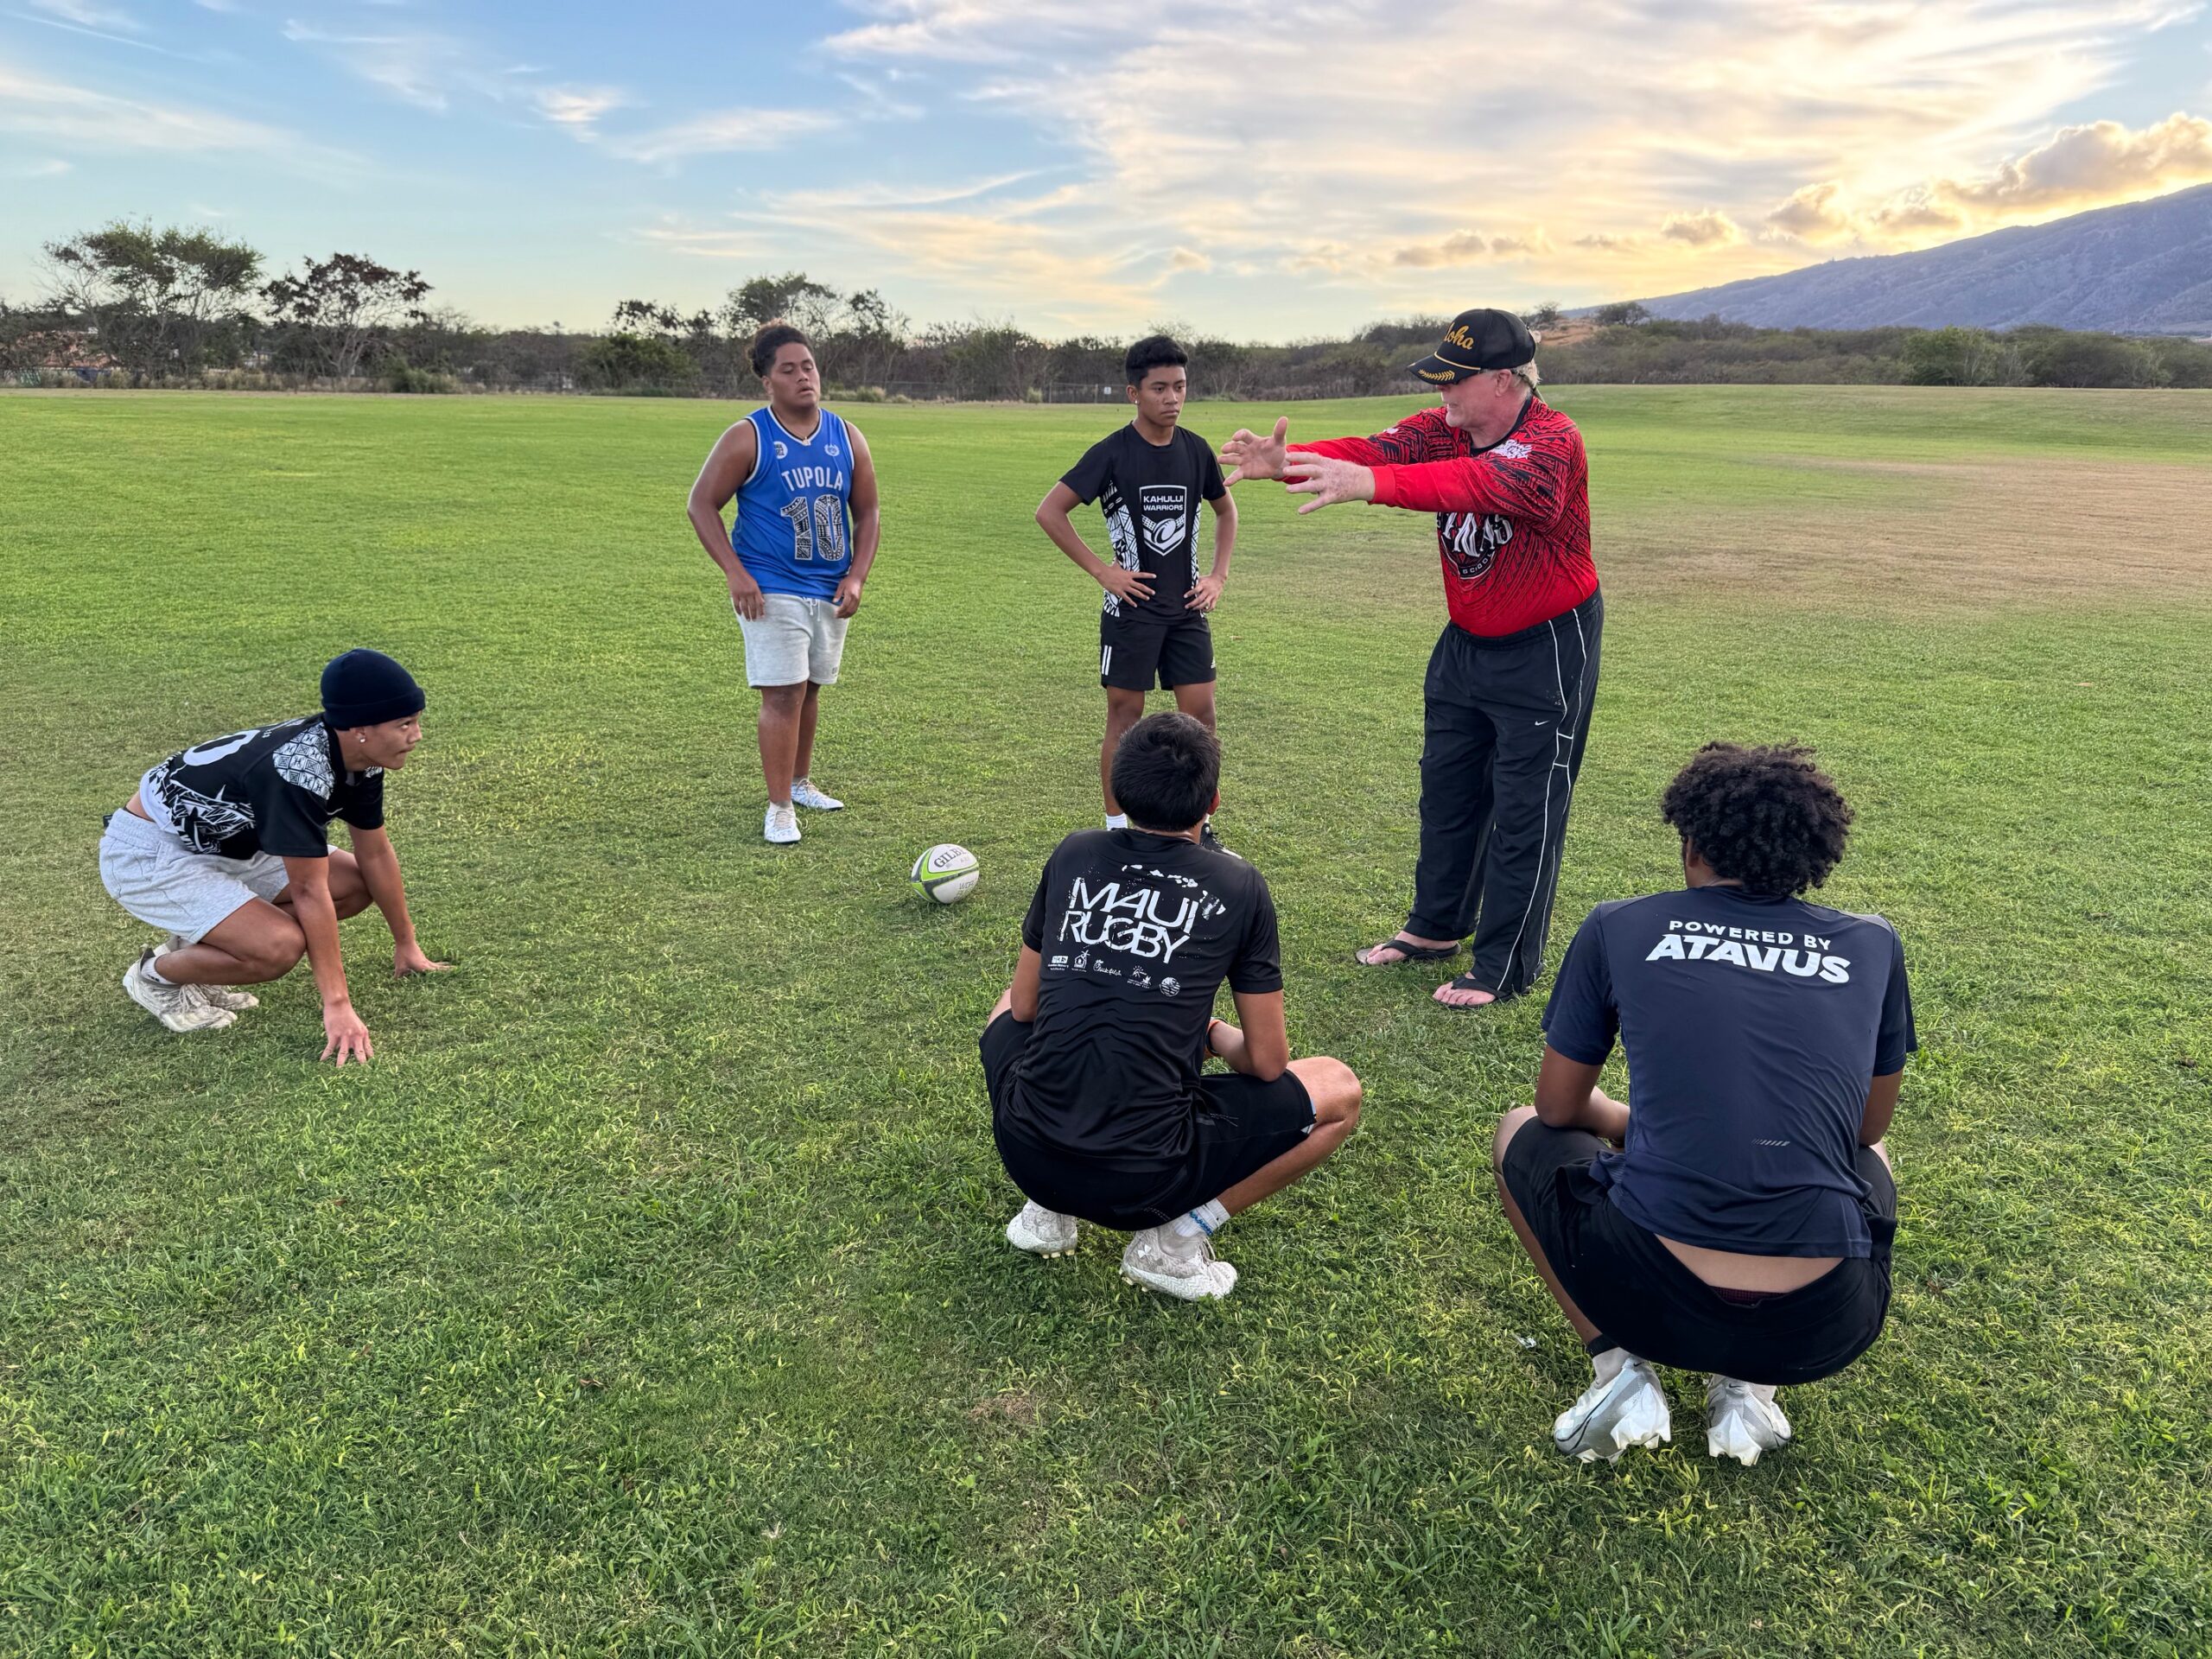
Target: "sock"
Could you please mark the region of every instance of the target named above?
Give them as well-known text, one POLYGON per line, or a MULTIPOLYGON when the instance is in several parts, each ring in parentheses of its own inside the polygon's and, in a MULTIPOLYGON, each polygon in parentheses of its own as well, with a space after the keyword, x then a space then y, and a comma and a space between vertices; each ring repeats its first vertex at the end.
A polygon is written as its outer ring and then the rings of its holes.
POLYGON ((1777 1385, 1765 1385, 1746 1384, 1747 1391, 1765 1403, 1772 1404, 1777 1389, 1777 1385))
POLYGON ((1171 1224, 1171 1234, 1179 1238, 1194 1238, 1200 1236, 1211 1236, 1229 1218, 1229 1214, 1217 1198, 1194 1209, 1171 1224))
POLYGON ((143 970, 148 977, 161 984, 174 986, 181 983, 169 979, 160 971, 159 958, 149 958, 143 965, 143 970))
POLYGON ((1105 826, 1109 830, 1126 829, 1129 828, 1129 820, 1127 813, 1109 813, 1105 816, 1105 826))

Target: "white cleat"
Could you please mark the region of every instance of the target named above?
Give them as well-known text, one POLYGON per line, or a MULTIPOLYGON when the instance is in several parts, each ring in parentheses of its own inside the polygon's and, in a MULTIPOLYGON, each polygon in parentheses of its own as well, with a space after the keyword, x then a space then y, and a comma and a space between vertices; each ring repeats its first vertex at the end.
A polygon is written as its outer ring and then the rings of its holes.
POLYGON ((1051 1211, 1031 1200, 1007 1224, 1005 1230, 1008 1242, 1019 1249, 1050 1258, 1073 1255, 1077 1245, 1078 1224, 1076 1217, 1051 1211))
POLYGON ((213 1005, 199 995, 196 987, 172 984, 152 977, 145 971, 154 958, 149 948, 125 970, 121 982, 127 995, 170 1031, 181 1033, 226 1027, 235 1022, 236 1014, 213 1005))
POLYGON ((1707 1446, 1710 1458, 1733 1457, 1745 1467, 1754 1465, 1763 1452, 1777 1449, 1789 1443, 1793 1434, 1790 1425, 1777 1402, 1757 1393, 1745 1382, 1715 1374, 1709 1377, 1707 1386, 1707 1446))
POLYGON ((1214 1257, 1211 1240, 1202 1234, 1193 1238, 1177 1237, 1167 1226, 1160 1226, 1133 1234, 1121 1262, 1123 1276, 1130 1281, 1185 1301, 1227 1297, 1239 1276, 1234 1266, 1214 1257))
MULTIPOLYGON (((230 988, 202 984, 194 988, 203 1001, 216 1007, 237 1013, 259 1007, 259 1000, 255 995, 230 988)), ((152 957, 156 959, 174 950, 183 948, 184 942, 179 935, 172 934, 161 944, 152 947, 152 957)))
POLYGON ((793 808, 770 804, 764 822, 764 840, 773 844, 788 844, 798 842, 802 838, 793 808))
POLYGON ((1648 1363, 1631 1357, 1608 1382, 1594 1382, 1555 1422, 1552 1436, 1557 1450, 1586 1463, 1602 1458, 1613 1462, 1630 1446, 1656 1447, 1671 1440, 1671 1420, 1666 1397, 1648 1363))
POLYGON ((812 784, 809 778, 794 780, 791 790, 791 798, 795 806, 819 811, 834 811, 842 810, 844 804, 842 801, 828 795, 812 784))

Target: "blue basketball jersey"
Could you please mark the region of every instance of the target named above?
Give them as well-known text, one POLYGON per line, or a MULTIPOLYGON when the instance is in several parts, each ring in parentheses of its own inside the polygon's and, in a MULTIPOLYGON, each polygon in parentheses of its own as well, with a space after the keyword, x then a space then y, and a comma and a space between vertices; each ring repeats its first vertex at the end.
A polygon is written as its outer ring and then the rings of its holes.
POLYGON ((802 442, 785 429, 766 405, 747 416, 756 432, 758 454, 753 474, 739 489, 732 543, 742 564, 765 593, 830 600, 848 571, 851 542, 850 509, 852 455, 849 437, 842 417, 823 408, 812 438, 802 442))

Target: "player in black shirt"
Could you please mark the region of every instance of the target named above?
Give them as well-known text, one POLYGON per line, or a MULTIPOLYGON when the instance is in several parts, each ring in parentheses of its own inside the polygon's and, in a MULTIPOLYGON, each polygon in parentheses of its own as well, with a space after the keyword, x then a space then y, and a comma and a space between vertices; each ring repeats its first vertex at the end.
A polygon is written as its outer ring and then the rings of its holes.
POLYGON ((1128 823, 1112 782, 1114 758, 1123 735, 1143 716, 1146 695, 1154 683, 1173 691, 1179 710, 1215 728, 1214 645, 1206 617, 1221 598, 1236 531, 1236 510, 1211 445, 1179 425, 1187 391, 1186 354, 1172 339, 1155 335, 1135 343, 1126 354, 1127 394, 1135 407, 1135 419, 1092 447, 1045 497, 1034 517, 1050 539, 1103 588, 1099 676, 1108 700, 1100 773, 1109 830, 1128 823), (1069 518, 1072 508, 1098 500, 1114 551, 1110 563, 1090 550, 1069 518), (1216 515, 1211 571, 1199 575, 1197 546, 1201 499, 1216 515))
POLYGON ((1006 1230, 1016 1247, 1050 1256, 1075 1248, 1078 1218, 1134 1232, 1122 1262, 1131 1280, 1186 1300, 1227 1295, 1237 1274, 1211 1253, 1210 1237, 1229 1217, 1304 1176, 1340 1147, 1357 1122, 1362 1087, 1349 1066, 1328 1057, 1292 1060, 1288 1056, 1275 914, 1265 880, 1241 858, 1199 845, 1200 826, 1217 798, 1220 751, 1212 733, 1185 714, 1162 714, 1139 721, 1116 751, 1111 782, 1133 820, 1128 828, 1071 835, 1049 859, 1025 922, 1018 968, 980 1040, 997 1146, 1007 1173, 1030 1201, 1006 1230), (1211 1017, 1216 992, 1227 980, 1241 1027, 1211 1017), (1231 1074, 1201 1074, 1209 1054, 1225 1061, 1231 1074))
POLYGON ((124 809, 110 815, 100 848, 100 872, 109 892, 131 915, 167 932, 166 943, 145 950, 124 975, 124 990, 172 1031, 220 1028, 257 999, 225 988, 280 979, 307 954, 322 997, 327 1058, 367 1059, 373 1053, 368 1030, 353 1007, 339 949, 338 921, 376 904, 392 931, 396 977, 443 969, 420 949, 408 911, 397 858, 384 826, 384 772, 403 766, 420 737, 423 693, 403 667, 382 653, 358 649, 333 660, 322 673, 322 712, 211 740, 180 752, 150 768, 124 809), (326 827, 334 818, 348 825, 352 851, 331 849, 326 827))

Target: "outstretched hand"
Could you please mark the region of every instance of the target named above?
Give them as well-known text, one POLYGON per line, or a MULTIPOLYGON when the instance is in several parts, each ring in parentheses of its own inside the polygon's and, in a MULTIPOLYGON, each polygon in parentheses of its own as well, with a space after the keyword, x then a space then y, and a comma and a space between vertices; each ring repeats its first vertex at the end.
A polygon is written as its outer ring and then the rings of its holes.
POLYGON ((1287 453, 1287 416, 1278 417, 1271 434, 1264 437, 1241 428, 1224 444, 1219 454, 1220 461, 1232 468, 1224 481, 1229 486, 1248 479, 1274 480, 1283 479, 1287 453))
POLYGON ((1348 461, 1302 452, 1287 461, 1285 477, 1288 493, 1314 497, 1298 509, 1302 516, 1325 506, 1347 501, 1371 501, 1376 484, 1371 468, 1348 461))
POLYGON ((410 944, 396 948, 394 957, 394 978, 403 978, 422 973, 449 971, 452 964, 429 958, 417 944, 410 944))

